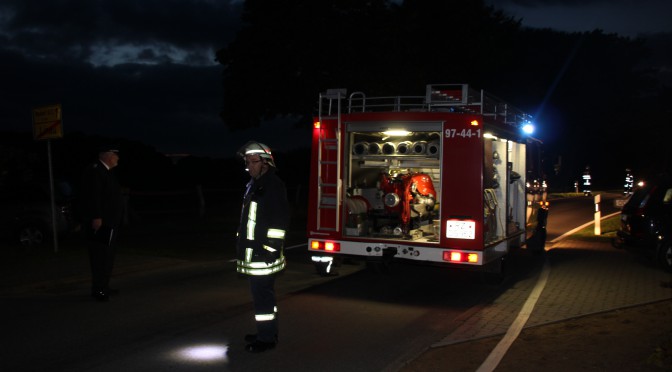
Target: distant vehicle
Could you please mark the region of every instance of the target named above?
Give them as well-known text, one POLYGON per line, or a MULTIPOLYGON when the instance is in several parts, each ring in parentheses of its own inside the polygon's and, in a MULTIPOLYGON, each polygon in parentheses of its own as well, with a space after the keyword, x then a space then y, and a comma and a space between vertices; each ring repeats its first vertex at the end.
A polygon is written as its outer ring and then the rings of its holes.
POLYGON ((635 189, 632 196, 624 206, 621 213, 621 226, 614 242, 614 246, 647 255, 654 259, 668 272, 672 272, 672 178, 668 175, 662 175, 652 180, 647 182, 635 189))
MULTIPOLYGON (((53 232, 51 199, 48 186, 36 184, 30 184, 19 186, 4 186, 0 188, 0 237, 5 241, 25 247, 39 247, 50 241, 53 232)), ((55 188, 56 226, 58 236, 64 236, 76 231, 78 226, 73 214, 73 197, 66 184, 60 184, 55 188)))

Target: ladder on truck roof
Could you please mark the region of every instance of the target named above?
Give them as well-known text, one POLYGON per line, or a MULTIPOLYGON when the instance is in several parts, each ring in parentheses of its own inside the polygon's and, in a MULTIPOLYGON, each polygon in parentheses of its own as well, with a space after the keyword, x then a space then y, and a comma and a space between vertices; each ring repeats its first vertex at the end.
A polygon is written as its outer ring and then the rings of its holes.
POLYGON ((321 125, 319 129, 318 146, 318 168, 317 172, 318 184, 317 229, 321 231, 339 231, 339 227, 341 196, 341 179, 339 161, 341 155, 340 144, 342 101, 345 97, 346 89, 330 89, 320 94, 318 118, 321 125))

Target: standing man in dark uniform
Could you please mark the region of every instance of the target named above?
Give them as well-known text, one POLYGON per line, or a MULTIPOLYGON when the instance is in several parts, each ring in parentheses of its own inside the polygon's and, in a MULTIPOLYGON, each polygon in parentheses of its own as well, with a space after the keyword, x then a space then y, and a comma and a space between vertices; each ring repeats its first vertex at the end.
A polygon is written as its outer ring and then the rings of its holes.
POLYGON ((248 276, 253 300, 257 333, 245 335, 246 350, 254 353, 261 352, 274 348, 278 340, 278 325, 276 299, 274 286, 275 274, 283 270, 286 264, 284 253, 284 240, 289 221, 290 213, 285 184, 277 175, 274 160, 269 147, 256 141, 249 141, 237 153, 245 162, 246 170, 251 176, 244 195, 240 224, 237 234, 237 272, 248 276))
POLYGON ((118 165, 119 157, 119 151, 118 146, 106 146, 99 149, 98 160, 87 168, 84 173, 82 185, 82 204, 83 226, 88 242, 91 272, 91 294, 97 301, 107 301, 110 295, 117 294, 118 290, 110 289, 109 284, 115 256, 115 242, 117 237, 118 229, 121 225, 124 205, 120 185, 112 169, 118 165))

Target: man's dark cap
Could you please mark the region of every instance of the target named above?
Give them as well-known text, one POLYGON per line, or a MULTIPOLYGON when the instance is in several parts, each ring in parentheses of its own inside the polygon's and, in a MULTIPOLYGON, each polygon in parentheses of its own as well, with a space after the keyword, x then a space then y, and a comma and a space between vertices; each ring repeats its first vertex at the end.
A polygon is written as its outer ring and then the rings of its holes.
POLYGON ((98 147, 98 149, 99 153, 108 152, 112 152, 119 153, 119 145, 117 144, 111 143, 113 144, 105 144, 98 147))

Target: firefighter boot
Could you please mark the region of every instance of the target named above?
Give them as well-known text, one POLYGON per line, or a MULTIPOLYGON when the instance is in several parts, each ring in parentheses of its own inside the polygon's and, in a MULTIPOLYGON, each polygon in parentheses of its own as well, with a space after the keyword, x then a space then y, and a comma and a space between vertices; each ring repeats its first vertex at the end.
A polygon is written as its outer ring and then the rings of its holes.
MULTIPOLYGON (((245 342, 250 343, 251 343, 257 340, 257 334, 246 334, 244 338, 245 342)), ((276 333, 275 337, 275 341, 277 344, 278 340, 278 336, 276 333)))
POLYGON ((276 345, 276 342, 265 342, 257 339, 253 342, 246 345, 245 350, 252 353, 258 353, 263 352, 267 350, 273 349, 276 345))

